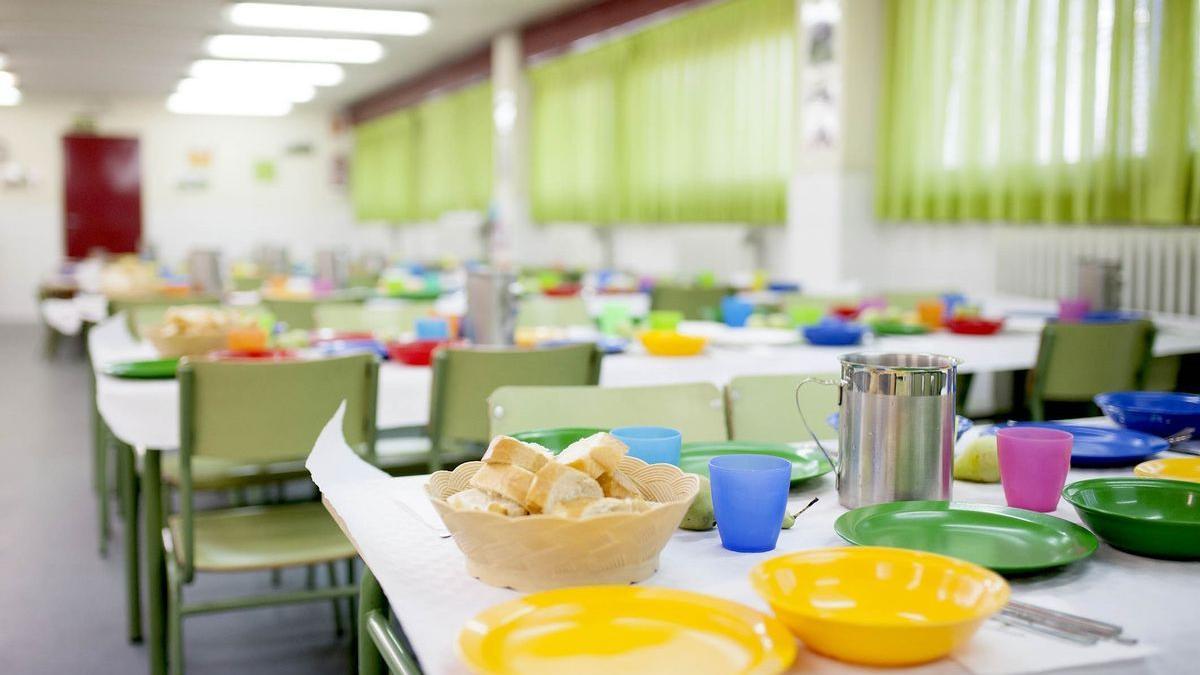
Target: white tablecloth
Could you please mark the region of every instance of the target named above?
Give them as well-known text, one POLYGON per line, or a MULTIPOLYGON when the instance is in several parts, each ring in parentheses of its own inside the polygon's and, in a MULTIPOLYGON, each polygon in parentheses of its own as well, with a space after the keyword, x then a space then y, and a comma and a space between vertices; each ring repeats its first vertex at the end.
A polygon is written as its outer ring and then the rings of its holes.
MULTIPOLYGON (((1079 673, 1191 673, 1200 658, 1200 641, 1196 640, 1195 615, 1200 599, 1197 563, 1159 561, 1123 553, 1103 544, 1092 558, 1067 568, 1032 577, 1011 579, 1014 598, 1117 623, 1143 644, 1133 649, 1107 643, 1094 647, 1081 647, 987 623, 961 655, 918 668, 888 670, 892 673, 1002 673, 1035 672, 1031 664, 1072 663, 1080 667, 1090 659, 1108 662, 1079 673)), ((307 464, 329 505, 344 524, 363 559, 377 577, 427 673, 465 673, 454 652, 457 633, 466 620, 490 606, 519 596, 518 592, 488 586, 466 574, 463 557, 452 539, 441 539, 418 519, 442 527, 422 491, 428 477, 389 478, 354 455, 342 440, 340 414, 325 428, 307 464)), ((718 532, 677 532, 661 555, 659 571, 643 584, 692 590, 727 598, 769 613, 769 608, 754 594, 747 580, 750 568, 765 559, 789 551, 844 544, 832 530, 833 521, 846 510, 838 505, 830 475, 806 483, 792 492, 793 507, 819 495, 821 501, 801 516, 792 530, 782 532, 775 552, 756 554, 733 553, 720 547, 718 532)), ((792 672, 851 673, 880 672, 839 663, 802 650, 792 672)), ((957 500, 1003 505, 1000 486, 955 482, 957 500)), ((1128 471, 1092 471, 1073 470, 1069 480, 1128 471)), ((1079 523, 1071 507, 1065 504, 1054 515, 1079 523)))
POLYGON ((44 322, 58 332, 67 335, 75 335, 79 333, 84 322, 99 322, 107 316, 108 308, 107 298, 100 294, 80 293, 69 299, 48 298, 41 302, 40 309, 44 322))

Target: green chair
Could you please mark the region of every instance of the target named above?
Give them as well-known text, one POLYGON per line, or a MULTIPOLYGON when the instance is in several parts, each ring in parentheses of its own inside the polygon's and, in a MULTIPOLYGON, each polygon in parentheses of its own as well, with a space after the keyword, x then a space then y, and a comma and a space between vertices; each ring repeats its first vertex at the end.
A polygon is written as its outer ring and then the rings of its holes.
POLYGON ((521 299, 518 309, 516 323, 517 327, 551 327, 592 326, 594 323, 588 312, 585 301, 580 296, 562 297, 551 297, 537 294, 527 296, 521 299))
POLYGON ((835 439, 838 433, 826 424, 825 419, 839 408, 836 388, 812 384, 796 390, 800 383, 807 377, 836 380, 840 376, 834 372, 809 376, 797 375, 742 376, 733 378, 726 389, 731 440, 779 443, 803 442, 811 440, 797 409, 798 401, 810 426, 820 440, 835 439))
POLYGON ((369 458, 374 455, 377 363, 370 355, 357 355, 339 358, 279 363, 182 361, 178 375, 180 388, 180 459, 179 512, 168 517, 162 535, 165 557, 167 589, 167 661, 172 673, 183 672, 183 618, 191 615, 298 602, 332 600, 338 625, 341 621, 337 598, 353 598, 358 592, 353 580, 355 550, 320 502, 308 502, 196 511, 193 501, 195 463, 203 458, 261 465, 305 459, 324 425, 344 400, 347 404, 343 431, 347 442, 369 458), (325 565, 330 579, 328 587, 190 603, 184 601, 183 590, 196 574, 279 570, 289 567, 325 565), (346 561, 347 584, 339 584, 336 563, 346 561))
POLYGON ((398 338, 402 335, 413 331, 415 322, 418 318, 431 316, 434 309, 433 303, 421 302, 409 302, 376 306, 369 306, 362 303, 350 302, 319 303, 314 310, 315 326, 320 329, 329 329, 338 331, 371 332, 387 338, 398 338))
POLYGON ((494 348, 486 347, 441 349, 436 354, 433 364, 429 434, 431 445, 428 461, 430 471, 441 469, 443 455, 474 456, 490 441, 488 398, 497 388, 512 385, 562 385, 567 386, 594 385, 598 383, 601 353, 589 344, 537 349, 494 348))
POLYGON ((314 330, 317 326, 314 313, 319 301, 311 299, 263 299, 262 304, 276 317, 277 321, 286 323, 290 330, 314 330))
POLYGON ((235 275, 231 277, 230 285, 232 290, 242 292, 256 291, 260 289, 265 281, 265 277, 261 275, 235 275))
POLYGON ((651 309, 683 312, 685 320, 720 320, 720 305, 723 298, 731 294, 730 289, 723 287, 704 288, 660 283, 655 286, 651 294, 651 309))
POLYGON ((1046 419, 1045 404, 1051 402, 1090 403, 1094 396, 1107 391, 1143 389, 1156 331, 1154 325, 1147 320, 1115 323, 1070 323, 1050 322, 1043 328, 1035 369, 1030 373, 1029 406, 1032 419, 1039 421, 1046 419))
POLYGON ((709 383, 635 387, 561 386, 507 386, 496 389, 489 399, 490 435, 508 435, 529 430, 560 427, 580 427, 611 428, 620 426, 647 425, 665 426, 679 430, 685 441, 721 441, 729 439, 721 390, 709 383))

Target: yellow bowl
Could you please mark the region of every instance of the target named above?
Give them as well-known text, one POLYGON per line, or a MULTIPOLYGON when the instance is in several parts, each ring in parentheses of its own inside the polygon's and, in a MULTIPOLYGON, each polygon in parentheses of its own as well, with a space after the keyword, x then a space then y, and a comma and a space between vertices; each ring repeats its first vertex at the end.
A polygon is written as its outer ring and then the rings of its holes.
POLYGON ((751 584, 778 616, 812 651, 847 662, 881 666, 913 665, 939 659, 967 641, 986 618, 1002 609, 1008 600, 1009 587, 1004 579, 992 571, 958 559, 930 553, 882 547, 850 547, 807 550, 770 559, 751 570, 751 584))
POLYGON ((1167 458, 1147 461, 1137 465, 1134 469, 1134 474, 1141 477, 1171 479, 1200 482, 1200 457, 1192 457, 1188 458, 1167 458))
POLYGON ((707 343, 707 338, 697 336, 681 334, 673 331, 657 330, 649 330, 641 334, 640 338, 647 351, 651 354, 661 356, 690 356, 698 354, 704 349, 707 343))

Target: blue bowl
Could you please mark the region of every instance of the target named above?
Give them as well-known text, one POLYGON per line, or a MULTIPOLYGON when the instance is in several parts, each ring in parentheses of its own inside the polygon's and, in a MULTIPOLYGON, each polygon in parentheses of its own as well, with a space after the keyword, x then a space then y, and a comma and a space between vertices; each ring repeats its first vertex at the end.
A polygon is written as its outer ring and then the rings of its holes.
MULTIPOLYGON (((959 414, 956 418, 956 438, 961 438, 962 435, 973 426, 973 421, 959 414)), ((828 426, 836 430, 839 428, 839 420, 840 416, 838 412, 834 412, 827 416, 825 420, 828 426)))
POLYGON ((1115 310, 1117 311, 1089 311, 1083 318, 1083 323, 1116 323, 1140 320, 1146 318, 1143 313, 1115 310))
POLYGON ((1170 436, 1190 426, 1200 433, 1200 395, 1183 393, 1142 391, 1106 392, 1094 397, 1094 402, 1108 418, 1122 427, 1162 437, 1170 436))
POLYGON ((811 344, 821 346, 847 346, 860 344, 866 328, 860 324, 831 321, 801 328, 801 331, 805 339, 811 344))

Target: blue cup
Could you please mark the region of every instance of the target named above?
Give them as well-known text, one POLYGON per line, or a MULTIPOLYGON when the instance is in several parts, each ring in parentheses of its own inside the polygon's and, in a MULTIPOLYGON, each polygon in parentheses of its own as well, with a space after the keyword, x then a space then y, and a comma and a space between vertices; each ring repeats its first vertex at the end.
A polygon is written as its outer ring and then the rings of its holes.
POLYGON ((650 464, 663 463, 679 466, 682 438, 680 432, 671 428, 651 426, 629 426, 612 429, 611 434, 629 447, 629 455, 640 459, 650 464))
POLYGON ((444 340, 450 338, 449 329, 449 323, 445 318, 428 317, 415 319, 415 331, 417 340, 444 340))
POLYGON ((754 305, 751 303, 733 296, 727 296, 721 300, 721 311, 722 317, 726 325, 733 327, 743 327, 754 311, 754 305))
POLYGON ((717 456, 708 462, 714 513, 723 547, 734 552, 763 552, 775 549, 787 506, 792 464, 781 457, 751 454, 717 456))

